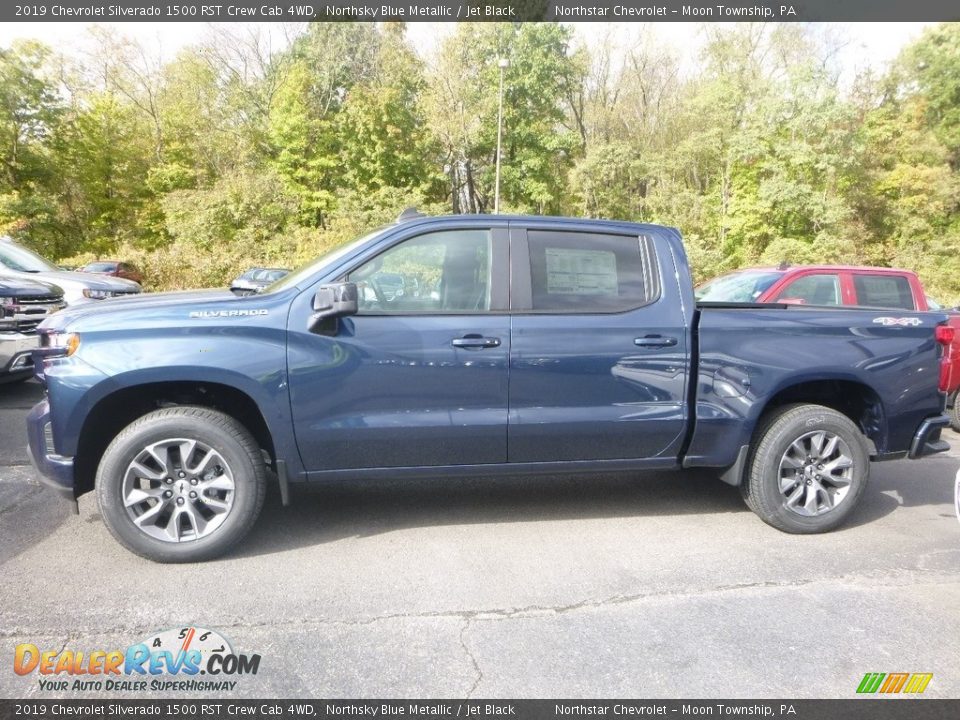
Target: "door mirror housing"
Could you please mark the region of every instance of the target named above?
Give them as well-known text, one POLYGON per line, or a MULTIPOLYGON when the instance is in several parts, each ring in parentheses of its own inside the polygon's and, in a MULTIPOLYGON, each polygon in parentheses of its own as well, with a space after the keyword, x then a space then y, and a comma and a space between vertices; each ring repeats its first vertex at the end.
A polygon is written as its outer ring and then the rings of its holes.
POLYGON ((314 312, 311 316, 308 325, 310 331, 316 331, 324 320, 354 315, 358 312, 358 289, 356 284, 351 282, 345 282, 321 286, 314 297, 312 305, 314 312))

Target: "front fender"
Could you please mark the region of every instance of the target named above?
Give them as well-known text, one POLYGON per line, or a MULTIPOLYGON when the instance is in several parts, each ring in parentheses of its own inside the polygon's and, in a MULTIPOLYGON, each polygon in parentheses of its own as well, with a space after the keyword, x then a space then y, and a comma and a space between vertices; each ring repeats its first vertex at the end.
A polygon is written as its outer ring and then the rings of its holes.
POLYGON ((171 333, 156 328, 129 339, 118 333, 116 338, 83 336, 80 349, 74 357, 58 360, 48 366, 45 373, 51 399, 53 429, 59 453, 70 456, 77 455, 79 437, 87 418, 97 405, 119 391, 162 383, 214 383, 230 387, 245 394, 256 404, 270 431, 278 457, 287 461, 292 472, 299 469, 300 461, 293 436, 287 381, 285 330, 246 327, 183 328, 171 333))

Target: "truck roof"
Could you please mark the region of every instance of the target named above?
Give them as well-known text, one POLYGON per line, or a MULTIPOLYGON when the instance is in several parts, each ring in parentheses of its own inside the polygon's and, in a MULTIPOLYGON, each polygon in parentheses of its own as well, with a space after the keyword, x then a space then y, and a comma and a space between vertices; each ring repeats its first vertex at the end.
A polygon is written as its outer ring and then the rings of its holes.
POLYGON ((913 271, 897 268, 857 265, 817 264, 813 265, 757 266, 738 269, 730 272, 756 271, 788 273, 803 270, 801 271, 848 272, 864 272, 909 275, 916 275, 913 271))

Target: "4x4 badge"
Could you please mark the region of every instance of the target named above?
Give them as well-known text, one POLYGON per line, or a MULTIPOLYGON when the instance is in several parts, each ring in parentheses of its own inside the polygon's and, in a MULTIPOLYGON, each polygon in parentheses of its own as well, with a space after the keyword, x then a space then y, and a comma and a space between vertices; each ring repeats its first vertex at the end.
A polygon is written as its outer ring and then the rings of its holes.
POLYGON ((901 317, 899 318, 883 316, 883 317, 874 318, 872 322, 878 324, 885 326, 919 326, 924 323, 921 319, 913 317, 901 317))

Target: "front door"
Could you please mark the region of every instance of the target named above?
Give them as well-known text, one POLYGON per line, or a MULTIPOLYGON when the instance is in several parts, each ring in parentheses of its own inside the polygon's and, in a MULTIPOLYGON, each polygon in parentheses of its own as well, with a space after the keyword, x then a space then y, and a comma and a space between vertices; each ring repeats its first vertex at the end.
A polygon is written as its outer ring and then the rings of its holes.
POLYGON ((325 334, 308 332, 305 318, 291 316, 288 346, 290 393, 298 446, 307 471, 498 463, 506 462, 507 389, 510 327, 507 305, 507 230, 488 226, 432 231, 404 239, 349 271, 344 278, 359 285, 360 311, 356 316, 339 319, 336 329, 325 334))

